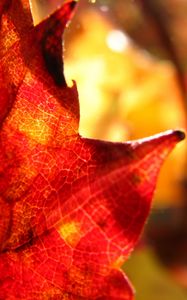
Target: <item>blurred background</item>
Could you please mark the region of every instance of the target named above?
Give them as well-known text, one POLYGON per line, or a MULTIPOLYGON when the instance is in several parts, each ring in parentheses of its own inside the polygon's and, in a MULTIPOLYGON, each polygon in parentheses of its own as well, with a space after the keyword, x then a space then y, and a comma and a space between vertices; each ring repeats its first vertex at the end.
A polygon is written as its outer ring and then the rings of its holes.
MULTIPOLYGON (((81 113, 80 132, 83 136, 113 141, 123 141, 141 138, 169 129, 180 128, 186 130, 187 124, 187 0, 80 0, 75 16, 65 34, 65 75, 70 86, 73 78, 78 86, 81 113)), ((184 140, 173 152, 163 167, 160 175, 154 199, 152 211, 141 239, 130 259, 124 264, 124 269, 133 283, 137 292, 135 300, 183 300, 187 299, 187 144, 184 140)), ((32 0, 34 9, 35 2, 46 8, 40 11, 48 13, 47 2, 49 10, 54 9, 54 3, 59 4, 62 0, 53 1, 49 0, 32 0)))

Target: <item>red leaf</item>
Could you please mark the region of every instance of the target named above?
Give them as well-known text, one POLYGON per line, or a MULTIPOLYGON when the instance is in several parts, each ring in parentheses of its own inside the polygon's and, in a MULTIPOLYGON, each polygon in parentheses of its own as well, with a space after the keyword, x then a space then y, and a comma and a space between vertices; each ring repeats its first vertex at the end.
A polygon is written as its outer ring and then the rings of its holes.
POLYGON ((1 122, 0 145, 0 214, 0 241, 1 245, 0 266, 0 299, 72 299, 129 300, 133 299, 133 290, 126 277, 119 269, 132 250, 140 234, 148 213, 159 170, 163 161, 175 144, 185 136, 179 131, 171 131, 151 138, 129 143, 113 143, 81 138, 78 133, 79 107, 75 82, 71 88, 67 87, 64 79, 61 54, 61 33, 70 17, 75 1, 67 1, 61 8, 38 26, 33 27, 28 0, 3 0, 0 5, 1 20, 0 43, 0 114, 1 122))

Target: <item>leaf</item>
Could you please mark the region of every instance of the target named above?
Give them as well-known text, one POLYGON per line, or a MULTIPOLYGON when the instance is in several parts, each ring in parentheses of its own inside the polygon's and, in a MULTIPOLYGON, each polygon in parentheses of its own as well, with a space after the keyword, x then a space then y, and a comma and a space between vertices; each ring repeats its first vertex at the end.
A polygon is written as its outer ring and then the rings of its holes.
POLYGON ((133 290, 125 275, 119 269, 132 250, 141 232, 149 211, 151 200, 159 170, 163 161, 175 144, 185 136, 179 131, 170 131, 152 138, 126 143, 113 143, 83 138, 78 134, 79 116, 79 108, 77 90, 74 82, 72 87, 67 87, 63 74, 63 64, 61 54, 61 34, 70 17, 75 1, 67 1, 62 7, 36 27, 33 27, 28 0, 6 0, 0 4, 1 20, 0 74, 1 98, 0 114, 1 118, 0 149, 0 205, 1 209, 0 230, 1 251, 0 260, 0 299, 68 299, 129 300, 133 299, 133 290))

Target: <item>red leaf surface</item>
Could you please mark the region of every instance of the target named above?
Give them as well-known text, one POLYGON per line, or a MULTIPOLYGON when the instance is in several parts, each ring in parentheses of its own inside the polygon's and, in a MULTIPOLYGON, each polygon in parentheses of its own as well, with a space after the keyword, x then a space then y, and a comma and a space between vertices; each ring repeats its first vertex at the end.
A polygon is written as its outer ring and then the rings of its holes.
POLYGON ((63 74, 61 35, 70 17, 75 1, 66 1, 62 7, 40 24, 33 28, 28 0, 1 0, 0 9, 1 20, 0 41, 0 120, 1 124, 0 143, 0 299, 65 299, 132 300, 134 292, 130 284, 120 268, 131 252, 140 234, 149 212, 151 201, 160 167, 165 158, 178 141, 185 136, 179 131, 172 131, 147 139, 125 143, 113 143, 83 138, 78 134, 79 118, 79 106, 76 85, 67 88, 63 74))

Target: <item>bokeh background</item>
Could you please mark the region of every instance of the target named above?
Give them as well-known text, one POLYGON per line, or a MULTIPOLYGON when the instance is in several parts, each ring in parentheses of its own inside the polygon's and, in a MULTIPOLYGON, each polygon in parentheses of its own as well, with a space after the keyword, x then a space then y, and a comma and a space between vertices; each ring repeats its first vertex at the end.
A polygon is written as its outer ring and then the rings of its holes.
MULTIPOLYGON (((187 0, 80 0, 74 19, 66 30, 64 42, 65 46, 65 73, 67 81, 71 85, 72 79, 76 80, 79 92, 81 117, 80 126, 80 132, 83 136, 113 141, 123 141, 141 138, 170 129, 178 128, 186 130, 187 124, 187 0)), ((133 283, 136 290, 136 300, 187 300, 187 144, 184 140, 173 152, 163 167, 159 178, 150 217, 140 241, 131 257, 125 264, 124 269, 133 283)), ((41 5, 39 13, 41 18, 63 0, 32 0, 34 11, 36 3, 41 5)))

